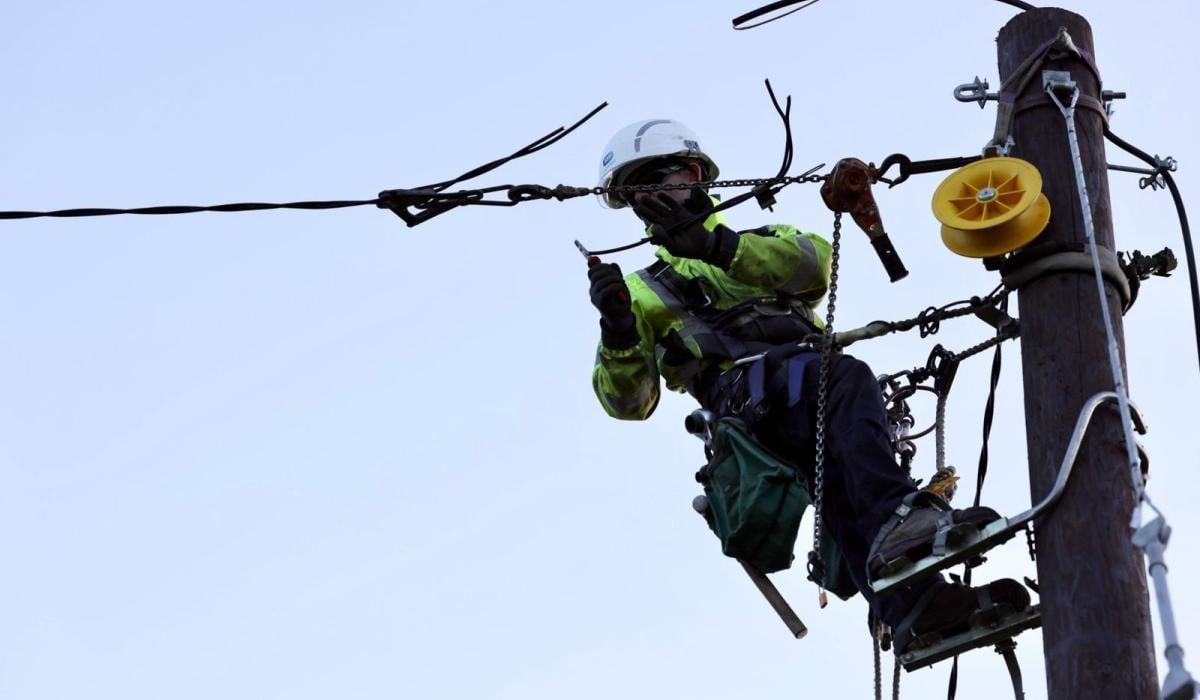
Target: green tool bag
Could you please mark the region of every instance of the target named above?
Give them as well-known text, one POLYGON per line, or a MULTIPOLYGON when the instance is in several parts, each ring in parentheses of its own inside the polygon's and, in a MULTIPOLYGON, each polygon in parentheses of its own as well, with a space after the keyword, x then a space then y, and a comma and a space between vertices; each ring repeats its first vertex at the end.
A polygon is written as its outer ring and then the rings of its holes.
MULTIPOLYGON (((723 554, 746 561, 766 574, 786 569, 792 565, 794 548, 802 518, 812 499, 798 469, 770 452, 748 433, 744 421, 728 417, 718 421, 712 443, 713 451, 708 463, 696 476, 704 488, 708 503, 703 514, 709 526, 721 541, 723 554)), ((845 600, 858 592, 849 576, 835 542, 826 532, 821 544, 822 559, 826 566, 824 587, 845 600)))

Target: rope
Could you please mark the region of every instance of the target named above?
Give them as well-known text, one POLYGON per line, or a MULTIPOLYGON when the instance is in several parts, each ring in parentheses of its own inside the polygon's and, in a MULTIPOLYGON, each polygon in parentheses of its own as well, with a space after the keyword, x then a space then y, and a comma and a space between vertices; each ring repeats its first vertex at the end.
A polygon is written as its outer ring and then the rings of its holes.
POLYGON ((874 696, 875 700, 882 700, 882 683, 881 660, 880 643, 873 629, 872 640, 874 675, 874 696))
MULTIPOLYGON (((873 613, 870 618, 872 629, 872 640, 874 671, 874 694, 875 700, 882 700, 882 676, 881 653, 882 643, 879 636, 884 632, 883 624, 875 619, 873 613)), ((892 688, 892 700, 900 700, 900 687, 901 665, 898 656, 893 655, 892 688)))

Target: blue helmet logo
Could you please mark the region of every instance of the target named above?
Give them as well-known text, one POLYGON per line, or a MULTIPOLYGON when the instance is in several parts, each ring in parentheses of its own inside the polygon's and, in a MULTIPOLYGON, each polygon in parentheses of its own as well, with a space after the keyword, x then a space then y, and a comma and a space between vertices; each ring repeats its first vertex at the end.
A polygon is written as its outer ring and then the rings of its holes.
POLYGON ((611 163, 614 158, 614 152, 610 151, 603 156, 602 162, 602 166, 606 166, 611 163))
POLYGON ((699 146, 697 142, 692 140, 684 140, 684 144, 689 152, 699 152, 700 150, 699 146))

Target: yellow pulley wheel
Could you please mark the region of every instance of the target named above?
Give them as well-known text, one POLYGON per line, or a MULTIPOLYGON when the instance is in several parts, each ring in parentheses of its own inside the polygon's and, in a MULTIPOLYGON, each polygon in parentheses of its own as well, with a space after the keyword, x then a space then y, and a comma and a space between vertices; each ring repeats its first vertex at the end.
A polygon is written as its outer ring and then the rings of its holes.
POLYGON ((941 234, 944 243, 952 251, 962 256, 981 258, 998 256, 1026 245, 1039 235, 1048 223, 1050 212, 1049 200, 1041 193, 1042 177, 1034 165, 1021 159, 1006 157, 993 157, 974 162, 954 172, 941 183, 934 194, 932 204, 934 215, 942 225, 941 234))

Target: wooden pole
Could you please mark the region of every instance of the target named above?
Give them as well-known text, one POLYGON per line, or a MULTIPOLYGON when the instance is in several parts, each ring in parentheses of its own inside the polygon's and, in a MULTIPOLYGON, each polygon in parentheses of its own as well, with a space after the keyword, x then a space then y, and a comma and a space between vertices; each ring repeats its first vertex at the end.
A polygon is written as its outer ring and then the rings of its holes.
MULTIPOLYGON (((1144 563, 1131 541, 1130 519, 1135 502, 1118 413, 1112 406, 1096 415, 1063 498, 1037 526, 1036 539, 1048 697, 1147 699, 1159 697, 1144 563)), ((1095 280, 1090 274, 1055 273, 1039 279, 1019 291, 1026 426, 1032 498, 1036 503, 1050 490, 1082 403, 1096 392, 1114 389, 1095 280)), ((1064 118, 1045 94, 1040 70, 1017 100, 1011 155, 1032 162, 1041 173, 1052 210, 1049 226, 1032 245, 1054 242, 1085 243, 1086 236, 1064 118)), ((1098 244, 1113 249, 1114 240, 1107 179, 1102 115, 1084 105, 1087 97, 1100 101, 1099 83, 1084 61, 1073 55, 1052 54, 1041 69, 1069 71, 1081 91, 1075 120, 1098 244)), ((1055 7, 1021 12, 1002 28, 997 39, 1000 78, 1004 81, 1035 50, 1065 27, 1078 48, 1094 56, 1092 30, 1083 17, 1055 7)), ((1124 348, 1120 298, 1111 285, 1105 286, 1122 357, 1124 348)))

